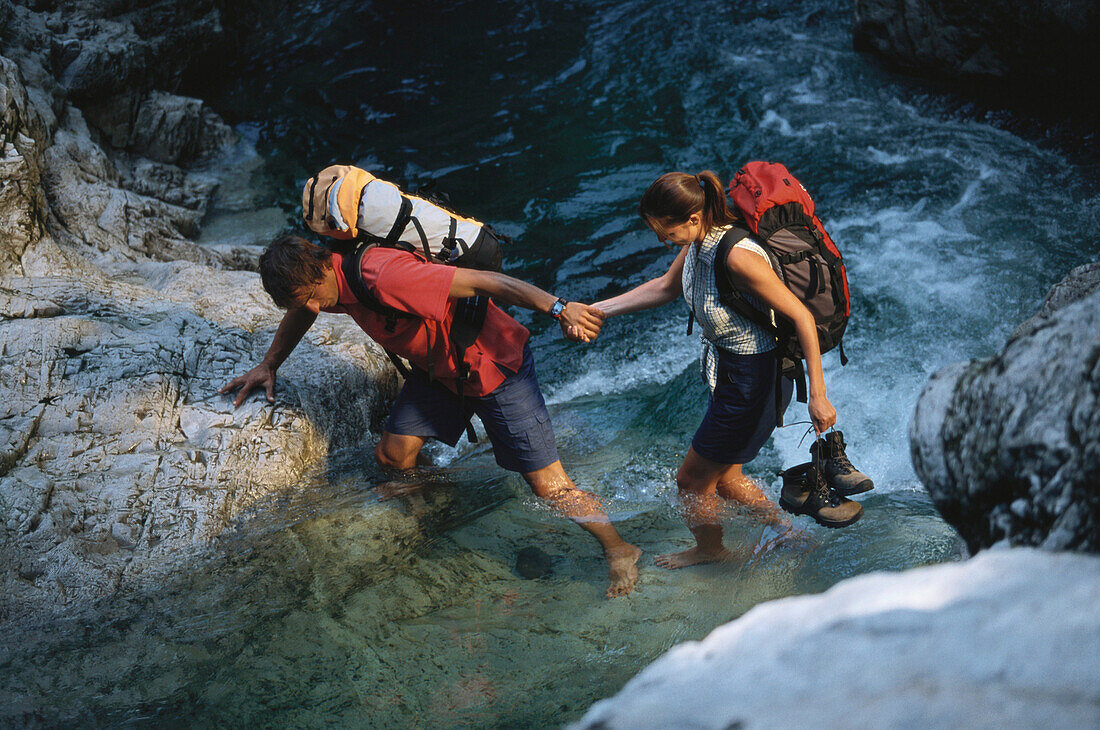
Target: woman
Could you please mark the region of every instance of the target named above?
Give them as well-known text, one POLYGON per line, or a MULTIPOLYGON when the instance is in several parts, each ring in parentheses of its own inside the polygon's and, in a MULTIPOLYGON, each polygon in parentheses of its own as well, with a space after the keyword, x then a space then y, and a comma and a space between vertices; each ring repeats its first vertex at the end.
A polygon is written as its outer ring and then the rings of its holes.
MULTIPOLYGON (((656 557, 656 564, 670 569, 727 559, 732 555, 723 545, 719 516, 723 497, 762 511, 768 521, 778 521, 778 509, 752 480, 742 474, 742 465, 754 458, 775 428, 777 412, 785 410, 791 398, 792 382, 784 377, 776 388, 775 339, 763 328, 721 304, 714 280, 714 257, 721 237, 734 224, 744 227, 738 215, 727 206, 723 185, 712 171, 693 175, 676 171, 661 176, 645 192, 638 207, 641 216, 663 244, 681 249, 667 272, 623 294, 594 304, 609 317, 663 305, 683 294, 704 334, 703 372, 712 390, 708 409, 676 477, 687 523, 698 543, 690 550, 656 557)), ((793 322, 805 358, 809 385, 809 413, 818 434, 834 426, 838 415, 826 395, 815 322, 811 313, 780 281, 763 249, 747 236, 734 245, 725 261, 732 283, 751 305, 766 313, 775 312, 793 322)))

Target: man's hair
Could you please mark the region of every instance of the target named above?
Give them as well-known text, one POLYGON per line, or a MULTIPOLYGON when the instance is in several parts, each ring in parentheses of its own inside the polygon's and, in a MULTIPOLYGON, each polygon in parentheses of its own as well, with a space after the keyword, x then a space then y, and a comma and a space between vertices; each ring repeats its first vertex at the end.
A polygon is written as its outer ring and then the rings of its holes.
POLYGON ((326 268, 331 266, 331 252, 296 235, 289 234, 276 237, 259 257, 259 269, 264 288, 280 308, 288 309, 301 304, 299 298, 312 287, 324 279, 326 268))

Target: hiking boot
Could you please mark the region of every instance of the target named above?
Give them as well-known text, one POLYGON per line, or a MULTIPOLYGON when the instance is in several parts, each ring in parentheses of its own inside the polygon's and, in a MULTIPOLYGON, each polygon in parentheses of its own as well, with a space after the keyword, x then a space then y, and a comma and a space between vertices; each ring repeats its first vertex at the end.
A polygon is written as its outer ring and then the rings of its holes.
POLYGON ((823 526, 837 528, 849 525, 858 520, 862 514, 862 507, 859 503, 846 499, 829 486, 818 470, 814 469, 812 463, 804 463, 780 473, 783 483, 779 504, 785 510, 794 514, 808 514, 823 526))
POLYGON ((874 488, 872 480, 860 471, 856 470, 846 456, 843 435, 841 431, 832 431, 814 442, 810 449, 812 457, 820 459, 823 473, 828 484, 842 496, 848 496, 869 491, 874 488))

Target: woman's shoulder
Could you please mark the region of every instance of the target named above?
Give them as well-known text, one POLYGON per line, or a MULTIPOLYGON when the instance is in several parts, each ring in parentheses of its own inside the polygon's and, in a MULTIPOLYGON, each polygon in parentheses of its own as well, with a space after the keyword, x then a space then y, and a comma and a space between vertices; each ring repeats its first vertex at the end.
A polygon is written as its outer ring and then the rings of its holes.
POLYGON ((767 260, 769 258, 762 246, 749 235, 746 235, 732 245, 735 248, 739 248, 750 251, 757 254, 767 260))
POLYGON ((753 238, 751 233, 745 227, 726 224, 714 227, 709 230, 706 236, 707 242, 712 242, 716 245, 731 229, 736 229, 736 233, 742 234, 732 243, 732 248, 740 248, 752 251, 767 259, 767 254, 760 244, 753 238))

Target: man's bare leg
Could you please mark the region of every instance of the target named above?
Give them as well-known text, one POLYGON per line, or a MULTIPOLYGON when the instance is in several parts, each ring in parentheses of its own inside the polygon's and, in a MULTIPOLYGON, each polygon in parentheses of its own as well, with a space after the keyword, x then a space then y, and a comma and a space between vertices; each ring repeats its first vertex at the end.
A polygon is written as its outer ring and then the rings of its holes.
POLYGON ((374 455, 377 462, 381 467, 391 470, 404 470, 411 469, 417 466, 417 458, 426 441, 424 437, 394 434, 384 431, 382 437, 376 447, 374 455))
POLYGON ((548 466, 522 475, 536 496, 546 501, 591 534, 601 543, 609 568, 610 584, 606 593, 608 597, 627 595, 632 591, 638 576, 637 561, 642 553, 640 549, 624 541, 618 533, 595 496, 578 488, 565 472, 559 460, 548 466))
MULTIPOLYGON (((426 441, 424 437, 401 435, 384 432, 375 449, 374 456, 379 466, 388 471, 399 472, 406 472, 418 466, 420 452, 426 441)), ((381 500, 412 495, 422 488, 423 484, 416 481, 397 480, 376 484, 375 490, 381 500)))

